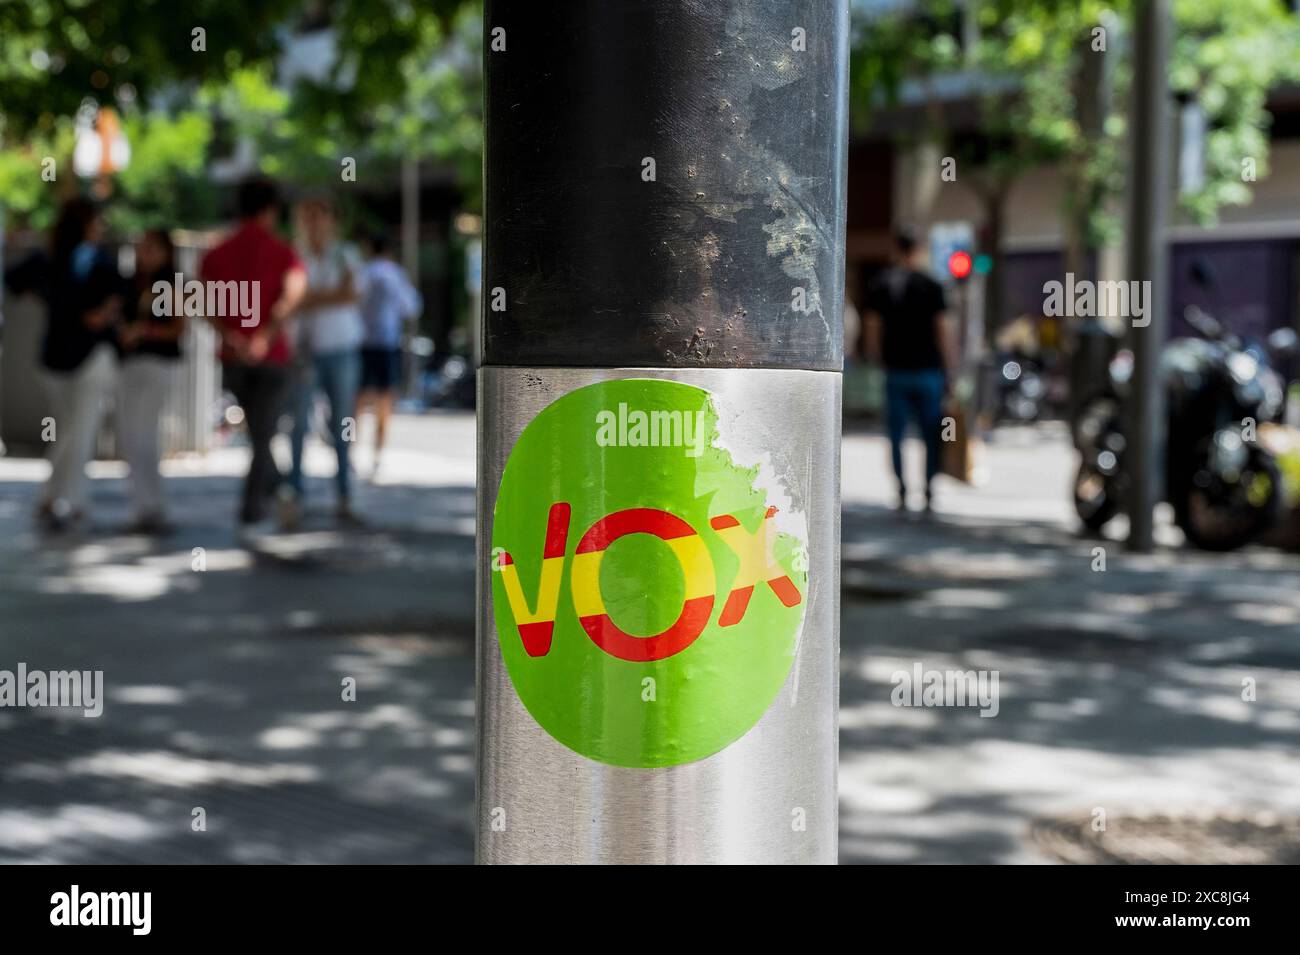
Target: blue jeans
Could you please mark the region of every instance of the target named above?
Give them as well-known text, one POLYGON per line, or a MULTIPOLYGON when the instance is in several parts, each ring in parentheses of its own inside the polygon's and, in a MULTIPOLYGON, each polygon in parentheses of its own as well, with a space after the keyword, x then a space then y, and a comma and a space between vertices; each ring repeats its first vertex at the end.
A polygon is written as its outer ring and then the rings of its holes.
POLYGON ((923 369, 919 370, 892 370, 886 372, 885 386, 887 425, 891 447, 892 463, 901 493, 905 492, 902 455, 902 446, 909 420, 915 420, 926 446, 926 485, 928 494, 931 480, 940 471, 943 403, 946 385, 945 372, 941 369, 923 369))
POLYGON ((361 358, 356 349, 314 355, 303 370, 298 391, 291 442, 292 452, 292 469, 289 483, 301 498, 304 492, 303 451, 306 434, 312 418, 317 388, 325 393, 329 407, 328 430, 333 442, 337 459, 336 484, 340 501, 346 501, 350 494, 349 438, 344 431, 344 419, 354 417, 361 372, 361 358))

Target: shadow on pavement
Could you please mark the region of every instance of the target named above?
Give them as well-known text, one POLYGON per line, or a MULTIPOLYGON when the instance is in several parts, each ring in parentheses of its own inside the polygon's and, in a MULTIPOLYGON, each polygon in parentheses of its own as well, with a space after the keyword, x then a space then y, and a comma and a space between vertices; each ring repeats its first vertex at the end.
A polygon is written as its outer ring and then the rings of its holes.
MULTIPOLYGON (((328 516, 311 514, 302 532, 243 542, 233 530, 234 481, 200 476, 167 481, 175 532, 161 539, 126 536, 116 530, 127 523, 120 482, 95 482, 100 526, 71 538, 45 539, 31 531, 35 483, 0 483, 0 668, 104 670, 104 715, 85 719, 78 710, 0 710, 0 860, 11 862, 465 862, 472 857, 473 741, 473 490, 393 485, 363 490, 359 510, 370 519, 367 529, 339 531, 328 516), (355 703, 343 700, 345 680, 355 680, 355 703), (201 808, 207 830, 194 831, 201 808)), ((330 503, 322 482, 320 507, 330 503)))
MULTIPOLYGON (((1300 737, 1300 560, 1263 549, 1219 556, 1174 551, 1138 558, 1104 542, 1070 538, 1049 525, 1008 525, 939 516, 927 518, 868 507, 845 507, 843 536, 844 572, 841 709, 842 858, 846 861, 1004 862, 1050 860, 1026 839, 1035 819, 1050 813, 1087 828, 1093 817, 1119 819, 1158 814, 1298 813, 1300 769, 1291 757, 1300 737), (996 671, 999 681, 996 715, 982 718, 977 708, 895 706, 890 696, 917 664, 929 670, 996 671)), ((1197 861, 1220 861, 1209 840, 1197 861)), ((1276 847, 1283 856, 1296 851, 1295 844, 1276 847)), ((1109 856, 1119 855, 1112 830, 1109 856)))
MULTIPOLYGON (((366 486, 358 505, 369 527, 343 531, 332 525, 325 482, 312 489, 319 507, 299 533, 241 541, 233 528, 234 486, 228 477, 170 478, 176 532, 161 540, 127 536, 122 482, 95 482, 100 528, 72 539, 46 540, 32 533, 35 482, 0 482, 0 667, 104 669, 107 703, 98 720, 63 710, 0 710, 0 859, 6 861, 148 862, 464 862, 472 855, 473 742, 474 494, 469 486, 366 486), (342 700, 347 678, 355 680, 356 702, 342 700), (207 830, 193 831, 197 808, 207 830)), ((841 725, 841 848, 844 861, 1009 862, 1149 857, 1152 816, 1240 819, 1256 812, 1287 820, 1300 815, 1300 644, 1300 560, 1260 549, 1215 556, 1181 552, 1135 557, 1108 543, 1071 537, 1058 525, 938 515, 929 519, 855 504, 844 509, 841 725), (997 716, 983 718, 975 708, 895 706, 896 674, 922 669, 997 672, 997 716), (1112 823, 1089 847, 1098 810, 1112 823)), ((1179 850, 1190 861, 1214 861, 1223 846, 1182 825, 1179 850)), ((1280 859, 1296 847, 1275 838, 1280 859)))

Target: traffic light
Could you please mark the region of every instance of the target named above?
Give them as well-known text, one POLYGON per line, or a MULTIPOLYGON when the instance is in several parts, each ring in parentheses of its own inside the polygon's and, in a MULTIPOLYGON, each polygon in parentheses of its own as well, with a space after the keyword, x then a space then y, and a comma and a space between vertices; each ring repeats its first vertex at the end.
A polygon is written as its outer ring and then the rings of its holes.
POLYGON ((950 275, 959 282, 968 278, 971 273, 973 264, 970 253, 963 250, 957 250, 950 254, 947 264, 950 275))

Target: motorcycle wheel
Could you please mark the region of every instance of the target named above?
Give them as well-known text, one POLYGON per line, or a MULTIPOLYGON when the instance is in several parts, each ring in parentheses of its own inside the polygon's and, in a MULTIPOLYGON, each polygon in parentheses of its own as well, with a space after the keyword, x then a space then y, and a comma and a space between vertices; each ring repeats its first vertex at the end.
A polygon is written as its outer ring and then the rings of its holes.
POLYGON ((1098 391, 1079 402, 1071 425, 1072 439, 1077 450, 1082 450, 1096 446, 1102 434, 1108 431, 1121 431, 1123 423, 1121 419, 1122 409, 1121 400, 1111 391, 1098 391))
POLYGON ((1282 505, 1282 480, 1280 470, 1270 454, 1259 448, 1251 448, 1245 465, 1236 477, 1213 473, 1208 455, 1203 458, 1202 468, 1194 477, 1182 506, 1175 509, 1182 515, 1181 527, 1188 541, 1199 549, 1222 552, 1236 549, 1253 540, 1279 519, 1282 505))
POLYGON ((1076 513, 1086 528, 1093 533, 1100 533, 1106 524, 1118 513, 1120 505, 1119 496, 1113 482, 1097 469, 1086 462, 1079 467, 1074 484, 1074 502, 1076 513))

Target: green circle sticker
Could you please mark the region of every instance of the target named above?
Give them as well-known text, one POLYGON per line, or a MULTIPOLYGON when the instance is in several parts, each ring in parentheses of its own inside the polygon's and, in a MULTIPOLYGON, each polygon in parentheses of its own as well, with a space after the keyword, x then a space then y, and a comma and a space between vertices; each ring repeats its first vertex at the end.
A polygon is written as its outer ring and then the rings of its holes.
POLYGON ((759 468, 738 466, 719 431, 717 410, 710 392, 690 385, 654 379, 626 379, 583 386, 550 404, 525 428, 507 460, 494 510, 491 588, 498 639, 507 670, 525 708, 552 737, 587 758, 619 766, 658 767, 692 762, 718 752, 748 732, 773 702, 791 671, 804 614, 808 581, 805 539, 758 485, 759 468))

